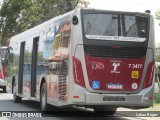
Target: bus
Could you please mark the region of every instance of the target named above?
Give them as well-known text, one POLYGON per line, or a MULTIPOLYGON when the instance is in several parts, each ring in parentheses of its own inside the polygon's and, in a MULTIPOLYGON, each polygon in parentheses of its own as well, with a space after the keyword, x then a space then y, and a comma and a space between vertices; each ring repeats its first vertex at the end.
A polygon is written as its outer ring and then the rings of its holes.
POLYGON ((154 20, 152 15, 148 12, 139 12, 113 11, 93 9, 76 9, 65 14, 58 16, 39 25, 33 28, 14 36, 10 39, 10 43, 9 47, 13 49, 7 52, 8 56, 12 55, 11 60, 8 60, 11 71, 7 85, 7 90, 13 93, 13 98, 15 102, 20 102, 23 98, 27 98, 31 100, 40 102, 41 110, 47 112, 48 104, 59 107, 64 107, 79 106, 93 109, 95 113, 114 114, 118 107, 134 108, 135 109, 150 107, 153 103, 154 85, 155 63, 154 55, 155 51, 154 34, 154 20))
POLYGON ((6 67, 4 62, 5 54, 7 51, 7 46, 0 46, 0 88, 3 89, 3 92, 6 92, 6 88, 7 82, 5 78, 6 78, 6 67))

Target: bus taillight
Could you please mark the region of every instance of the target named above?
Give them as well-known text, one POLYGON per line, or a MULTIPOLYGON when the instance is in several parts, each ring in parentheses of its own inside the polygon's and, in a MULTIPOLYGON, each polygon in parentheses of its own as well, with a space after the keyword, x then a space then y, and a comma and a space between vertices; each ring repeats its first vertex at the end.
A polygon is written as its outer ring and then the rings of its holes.
POLYGON ((148 66, 147 71, 145 76, 144 85, 143 83, 143 88, 146 88, 152 85, 153 78, 154 72, 154 63, 156 62, 153 61, 149 63, 148 66))
POLYGON ((84 77, 82 69, 82 66, 80 60, 73 56, 72 58, 73 64, 73 71, 74 79, 75 83, 83 87, 85 87, 84 77))

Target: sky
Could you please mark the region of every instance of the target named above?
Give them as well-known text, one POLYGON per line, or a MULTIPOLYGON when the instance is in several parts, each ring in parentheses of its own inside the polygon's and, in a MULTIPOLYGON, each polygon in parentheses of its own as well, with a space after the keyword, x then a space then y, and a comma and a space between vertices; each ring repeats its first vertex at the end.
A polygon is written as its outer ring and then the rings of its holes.
MULTIPOLYGON (((146 10, 150 10, 151 12, 151 14, 155 15, 155 12, 159 9, 160 11, 160 0, 88 0, 90 3, 89 7, 91 8, 100 9, 112 10, 125 11, 143 12, 146 10)), ((155 37, 156 43, 159 43, 160 45, 160 25, 158 25, 160 22, 160 21, 155 20, 155 37)))

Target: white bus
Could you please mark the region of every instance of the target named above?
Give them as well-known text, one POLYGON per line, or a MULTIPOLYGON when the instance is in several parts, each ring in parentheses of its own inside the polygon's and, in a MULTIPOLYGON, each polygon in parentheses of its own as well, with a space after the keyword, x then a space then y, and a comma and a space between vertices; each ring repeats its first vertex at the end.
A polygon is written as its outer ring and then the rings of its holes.
POLYGON ((12 92, 14 101, 19 103, 24 98, 29 98, 30 100, 39 101, 41 104, 41 110, 46 112, 48 104, 60 107, 81 106, 91 108, 97 113, 115 114, 117 107, 124 107, 143 108, 152 106, 153 102, 154 82, 154 62, 155 64, 154 55, 155 51, 154 40, 154 23, 152 15, 147 12, 142 13, 136 12, 109 11, 105 10, 87 9, 76 9, 72 11, 54 18, 11 38, 10 43, 10 47, 14 49, 8 53, 13 56, 13 60, 9 61, 10 68, 12 72, 8 83, 7 90, 12 92))

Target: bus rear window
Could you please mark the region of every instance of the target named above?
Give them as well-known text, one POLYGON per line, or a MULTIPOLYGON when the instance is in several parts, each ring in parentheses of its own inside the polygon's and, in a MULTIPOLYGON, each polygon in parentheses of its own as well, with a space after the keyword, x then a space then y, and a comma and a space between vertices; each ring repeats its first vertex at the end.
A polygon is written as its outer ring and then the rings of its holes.
POLYGON ((139 16, 133 16, 127 15, 121 14, 123 15, 117 14, 84 14, 83 16, 84 30, 85 36, 90 35, 96 39, 96 36, 118 36, 132 38, 130 37, 139 38, 146 38, 147 30, 148 18, 139 16))

